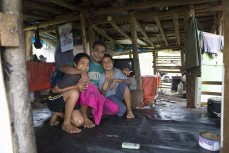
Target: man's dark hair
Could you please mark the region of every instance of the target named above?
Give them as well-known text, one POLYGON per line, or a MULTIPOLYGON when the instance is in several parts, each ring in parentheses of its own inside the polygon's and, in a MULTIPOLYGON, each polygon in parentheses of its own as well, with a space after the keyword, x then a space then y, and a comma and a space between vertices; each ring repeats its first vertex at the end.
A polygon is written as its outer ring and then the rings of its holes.
POLYGON ((76 66, 79 62, 80 60, 80 59, 84 57, 89 59, 90 61, 90 56, 88 54, 84 53, 79 53, 75 55, 74 58, 74 62, 76 66))
POLYGON ((93 49, 98 45, 104 46, 105 48, 105 52, 107 48, 107 46, 105 42, 101 40, 98 40, 94 42, 92 47, 93 49))

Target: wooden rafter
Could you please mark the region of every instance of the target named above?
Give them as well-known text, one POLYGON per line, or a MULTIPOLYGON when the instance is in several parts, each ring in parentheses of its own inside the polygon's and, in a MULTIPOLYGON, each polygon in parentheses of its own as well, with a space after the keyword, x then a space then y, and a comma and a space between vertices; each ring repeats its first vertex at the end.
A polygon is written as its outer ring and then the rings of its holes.
POLYGON ((111 21, 110 24, 121 34, 127 39, 130 39, 128 40, 132 41, 132 38, 123 31, 115 22, 111 21))
POLYGON ((109 36, 104 32, 105 31, 101 29, 94 25, 92 25, 93 29, 99 33, 103 36, 108 39, 115 44, 116 44, 121 47, 123 48, 123 46, 115 40, 109 36))
POLYGON ((136 23, 138 28, 142 34, 152 47, 155 47, 152 41, 151 41, 144 28, 138 20, 136 20, 136 23))
POLYGON ((53 3, 67 8, 75 11, 83 11, 83 9, 79 7, 66 2, 62 0, 48 0, 53 3))
POLYGON ((166 38, 165 33, 162 26, 160 21, 158 17, 155 17, 155 20, 158 27, 160 31, 160 33, 161 33, 165 43, 167 47, 169 46, 166 38))
POLYGON ((66 11, 63 11, 59 9, 56 9, 52 7, 45 5, 44 5, 37 3, 25 0, 23 0, 23 6, 25 6, 35 9, 45 10, 46 11, 55 13, 59 14, 66 13, 66 11))
POLYGON ((222 22, 223 18, 223 13, 221 10, 218 14, 213 26, 212 25, 211 33, 215 33, 216 31, 217 26, 222 22))
POLYGON ((182 45, 181 44, 180 37, 179 28, 179 24, 178 15, 174 15, 173 18, 175 30, 177 41, 178 46, 182 45))

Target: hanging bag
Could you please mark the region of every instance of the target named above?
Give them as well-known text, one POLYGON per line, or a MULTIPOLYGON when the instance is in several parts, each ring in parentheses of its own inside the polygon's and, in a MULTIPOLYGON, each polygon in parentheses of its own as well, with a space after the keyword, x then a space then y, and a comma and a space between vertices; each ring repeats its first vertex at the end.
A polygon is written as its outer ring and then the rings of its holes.
POLYGON ((34 45, 36 49, 41 49, 43 46, 40 40, 39 31, 39 29, 38 26, 35 32, 35 40, 34 45))

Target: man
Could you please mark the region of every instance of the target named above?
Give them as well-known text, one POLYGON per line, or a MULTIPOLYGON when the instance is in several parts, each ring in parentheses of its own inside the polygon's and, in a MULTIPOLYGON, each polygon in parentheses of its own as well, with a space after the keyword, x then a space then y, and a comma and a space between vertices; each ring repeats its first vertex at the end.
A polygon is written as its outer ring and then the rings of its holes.
MULTIPOLYGON (((87 78, 89 77, 90 82, 94 83, 98 88, 98 86, 100 77, 103 72, 103 68, 99 62, 102 60, 106 51, 107 47, 104 41, 98 40, 93 43, 91 55, 90 66, 88 71, 88 77, 87 74, 85 73, 80 71, 76 71, 75 69, 70 66, 68 66, 66 65, 61 67, 61 71, 64 73, 69 74, 81 74, 82 79, 78 82, 82 84, 81 88, 82 92, 84 90, 86 90, 87 86, 85 85, 85 81, 89 79, 87 78)), ((84 105, 81 105, 81 110, 85 121, 83 126, 86 128, 91 128, 95 126, 95 125, 87 116, 87 112, 88 106, 84 105)))

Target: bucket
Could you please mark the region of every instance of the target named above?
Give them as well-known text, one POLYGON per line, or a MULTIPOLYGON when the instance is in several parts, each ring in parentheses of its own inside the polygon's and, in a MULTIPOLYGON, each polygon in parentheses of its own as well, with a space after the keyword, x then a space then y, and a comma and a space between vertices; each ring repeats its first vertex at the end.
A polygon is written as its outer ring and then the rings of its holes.
POLYGON ((178 87, 178 85, 181 81, 182 77, 180 76, 174 76, 172 77, 171 90, 173 91, 177 91, 178 87))
POLYGON ((220 115, 221 113, 221 101, 222 101, 221 97, 212 97, 208 99, 207 109, 208 113, 211 117, 220 117, 219 113, 220 115))

